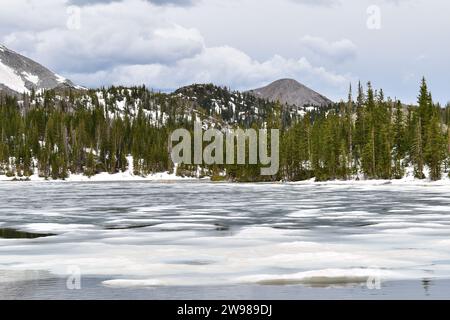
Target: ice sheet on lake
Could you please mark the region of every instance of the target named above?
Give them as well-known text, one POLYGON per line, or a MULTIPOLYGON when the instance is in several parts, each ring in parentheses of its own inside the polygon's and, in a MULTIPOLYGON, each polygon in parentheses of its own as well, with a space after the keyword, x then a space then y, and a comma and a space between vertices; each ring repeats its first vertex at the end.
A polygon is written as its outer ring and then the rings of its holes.
POLYGON ((41 271, 66 277, 69 266, 78 266, 83 276, 101 276, 106 278, 105 287, 142 287, 184 285, 224 285, 242 283, 287 284, 364 282, 365 278, 378 274, 383 280, 450 278, 450 215, 447 209, 450 189, 444 185, 398 187, 394 184, 359 185, 327 184, 308 185, 296 184, 243 184, 179 183, 168 184, 139 182, 129 183, 4 183, 0 184, 0 195, 4 200, 0 212, 1 227, 31 232, 56 233, 53 237, 33 239, 0 239, 0 270, 5 278, 16 272, 41 271))

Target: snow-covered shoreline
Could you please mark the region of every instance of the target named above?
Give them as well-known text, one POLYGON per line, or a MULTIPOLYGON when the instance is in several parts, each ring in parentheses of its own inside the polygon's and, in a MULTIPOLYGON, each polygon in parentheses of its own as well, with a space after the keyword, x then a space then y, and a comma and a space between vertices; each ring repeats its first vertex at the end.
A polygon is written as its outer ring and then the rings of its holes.
MULTIPOLYGON (((185 177, 177 176, 175 173, 163 172, 151 174, 147 176, 141 176, 133 174, 133 161, 132 157, 127 157, 128 163, 128 171, 112 174, 104 172, 89 177, 82 174, 69 174, 69 177, 63 180, 60 179, 56 180, 39 177, 37 169, 31 177, 19 177, 15 176, 9 177, 0 174, 0 183, 5 181, 34 182, 127 182, 146 182, 173 182, 188 181, 192 182, 207 181, 211 181, 210 177, 198 178, 200 177, 185 177)), ((381 180, 383 179, 366 179, 361 175, 355 176, 350 179, 342 180, 317 181, 313 178, 308 180, 298 181, 281 181, 272 183, 278 183, 297 185, 366 185, 370 186, 383 185, 426 186, 450 186, 450 178, 448 173, 443 172, 441 180, 431 181, 429 177, 429 171, 426 166, 424 172, 426 179, 418 179, 414 177, 414 168, 411 166, 406 169, 405 176, 401 179, 381 180)), ((215 183, 234 183, 239 184, 240 182, 221 181, 215 183)), ((269 182, 253 182, 259 184, 266 184, 269 182)), ((177 171, 176 165, 174 171, 177 171)))
POLYGON ((388 180, 378 179, 366 179, 362 176, 356 176, 352 179, 344 180, 316 181, 314 178, 309 180, 304 181, 292 182, 286 182, 288 183, 298 185, 312 185, 365 185, 371 186, 382 185, 388 185, 411 186, 450 186, 450 178, 448 173, 444 172, 441 179, 436 181, 432 181, 429 177, 429 170, 426 166, 424 172, 426 179, 418 179, 414 177, 414 170, 413 166, 406 167, 406 172, 404 177, 400 179, 392 179, 388 180))
POLYGON ((69 177, 63 180, 59 179, 55 180, 51 179, 47 179, 39 176, 37 169, 34 170, 34 174, 29 177, 22 177, 14 176, 8 177, 5 175, 0 175, 0 182, 5 181, 16 181, 25 182, 29 181, 36 182, 42 181, 43 182, 55 181, 70 182, 99 182, 144 181, 159 181, 157 182, 172 181, 199 180, 198 178, 182 177, 176 175, 177 165, 175 165, 174 173, 164 172, 156 173, 145 176, 134 175, 133 159, 131 156, 127 156, 128 168, 126 171, 113 174, 103 172, 89 177, 82 174, 71 174, 69 171, 69 177))
MULTIPOLYGON (((71 175, 67 178, 63 180, 46 179, 35 174, 29 177, 8 177, 4 175, 0 175, 0 182, 77 182, 154 182, 195 182, 206 181, 221 184, 225 183, 242 184, 239 182, 232 182, 228 181, 214 182, 208 177, 203 178, 189 177, 183 177, 177 176, 168 172, 155 173, 145 177, 134 175, 128 172, 115 173, 117 174, 102 173, 89 177, 81 174, 71 175)), ((391 180, 370 180, 360 179, 317 181, 313 179, 301 181, 285 181, 273 182, 273 184, 312 185, 357 185, 361 186, 365 185, 372 186, 380 185, 419 186, 450 186, 450 179, 446 175, 442 180, 434 181, 427 179, 422 180, 408 177, 407 178, 391 180)), ((268 182, 252 182, 256 184, 268 184, 268 182)))
POLYGON ((155 173, 145 177, 135 175, 127 171, 128 172, 115 173, 117 174, 101 173, 90 177, 80 174, 70 174, 69 177, 63 180, 60 179, 56 180, 50 179, 46 179, 35 174, 29 177, 8 177, 4 175, 0 175, 0 182, 10 182, 14 181, 27 182, 54 182, 58 181, 63 182, 111 182, 144 181, 157 181, 161 182, 166 181, 198 181, 201 179, 195 178, 183 177, 177 176, 168 172, 155 173))
POLYGON ((450 181, 447 177, 437 181, 432 181, 428 179, 422 179, 424 180, 416 179, 407 179, 407 178, 391 180, 376 180, 378 179, 370 180, 340 180, 322 181, 318 182, 313 179, 304 181, 290 182, 286 182, 287 184, 300 185, 354 185, 365 186, 363 185, 372 186, 390 185, 399 186, 450 186, 450 181))

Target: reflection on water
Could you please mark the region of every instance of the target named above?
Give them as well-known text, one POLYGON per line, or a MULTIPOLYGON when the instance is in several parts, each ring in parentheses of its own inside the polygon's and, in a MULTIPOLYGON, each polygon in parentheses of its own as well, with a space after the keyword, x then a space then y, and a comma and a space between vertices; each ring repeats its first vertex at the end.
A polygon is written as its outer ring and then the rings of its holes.
POLYGON ((114 288, 101 285, 106 278, 98 278, 88 277, 83 279, 81 290, 67 290, 65 278, 43 278, 25 281, 19 281, 12 283, 0 283, 0 299, 70 299, 74 300, 87 299, 106 299, 110 300, 123 299, 150 300, 190 300, 194 299, 213 300, 227 299, 232 300, 259 299, 264 300, 275 300, 284 299, 289 300, 310 299, 448 299, 449 280, 445 280, 435 283, 429 283, 425 288, 420 281, 396 281, 385 283, 380 290, 370 290, 362 284, 346 284, 324 287, 311 285, 300 286, 296 285, 274 285, 270 286, 252 285, 217 286, 199 286, 135 288, 114 288))

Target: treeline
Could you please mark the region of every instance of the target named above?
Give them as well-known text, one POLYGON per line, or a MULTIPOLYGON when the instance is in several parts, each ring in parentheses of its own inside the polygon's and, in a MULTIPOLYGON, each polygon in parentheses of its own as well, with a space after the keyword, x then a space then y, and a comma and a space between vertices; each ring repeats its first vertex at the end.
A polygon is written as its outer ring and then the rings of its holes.
POLYGON ((429 177, 433 180, 441 180, 443 171, 447 170, 450 152, 450 134, 449 125, 450 106, 444 109, 438 104, 434 104, 424 78, 420 90, 417 106, 405 106, 400 102, 385 98, 382 90, 375 91, 369 82, 365 92, 359 83, 355 101, 353 98, 351 88, 347 103, 342 102, 338 104, 335 111, 324 114, 313 121, 307 116, 284 132, 282 153, 284 161, 282 176, 289 180, 300 180, 314 177, 319 180, 361 178, 374 179, 399 179, 404 177, 408 167, 414 167, 414 177, 421 179, 425 178, 425 169, 429 169, 429 177))
POLYGON ((37 103, 29 108, 19 108, 15 98, 7 97, 2 97, 0 111, 0 173, 8 176, 27 177, 37 171, 40 177, 56 179, 66 179, 70 173, 91 176, 101 172, 115 173, 127 170, 128 166, 127 156, 132 155, 134 160, 133 166, 135 174, 142 175, 169 170, 170 166, 167 150, 168 133, 171 126, 163 126, 145 116, 143 107, 139 107, 136 115, 132 117, 127 113, 108 113, 102 105, 94 104, 89 107, 56 102, 47 96, 41 103, 37 103), (48 104, 47 100, 52 100, 53 104, 48 104), (66 111, 69 106, 72 111, 66 111))
POLYGON ((331 108, 313 109, 300 117, 292 108, 258 100, 258 108, 250 107, 252 97, 224 94, 225 89, 210 87, 192 87, 200 101, 183 100, 176 95, 193 93, 187 90, 170 95, 151 92, 144 87, 125 88, 116 87, 80 93, 69 91, 62 96, 52 91, 22 97, 20 104, 15 97, 0 96, 0 173, 12 177, 28 177, 35 173, 42 177, 52 179, 65 179, 71 174, 95 175, 102 172, 113 173, 129 170, 129 159, 133 159, 133 174, 144 176, 158 172, 171 171, 175 168, 170 159, 168 141, 171 131, 183 127, 192 130, 195 119, 201 118, 205 124, 217 123, 218 127, 249 128, 280 128, 280 170, 276 176, 266 177, 260 175, 260 165, 217 165, 207 166, 179 165, 176 174, 188 176, 210 176, 216 180, 251 181, 294 181, 314 178, 319 181, 337 179, 399 179, 404 177, 408 168, 413 167, 415 178, 424 179, 427 169, 432 180, 439 180, 447 169, 450 153, 450 106, 443 108, 434 102, 423 78, 416 106, 406 106, 400 102, 385 98, 382 90, 374 90, 369 82, 366 89, 359 84, 354 98, 351 89, 347 101, 339 103, 331 108), (217 101, 226 101, 218 114, 217 101), (208 93, 213 102, 206 103, 208 93))

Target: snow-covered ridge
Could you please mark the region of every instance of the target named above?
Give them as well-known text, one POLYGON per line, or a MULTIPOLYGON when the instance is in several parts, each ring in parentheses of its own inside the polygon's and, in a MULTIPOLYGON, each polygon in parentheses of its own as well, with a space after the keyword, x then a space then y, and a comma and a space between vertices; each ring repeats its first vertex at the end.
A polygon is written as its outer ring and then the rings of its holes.
POLYGON ((79 89, 83 89, 82 87, 76 86, 69 80, 53 72, 36 62, 9 49, 2 45, 0 45, 0 91, 5 91, 11 94, 17 94, 30 93, 33 89, 36 91, 44 89, 54 89, 60 87, 71 87, 79 89))

